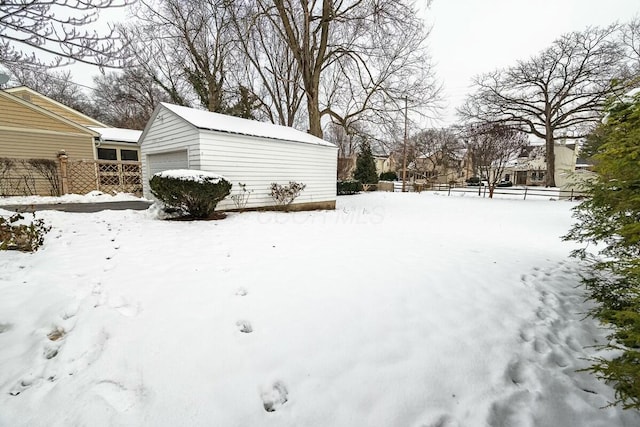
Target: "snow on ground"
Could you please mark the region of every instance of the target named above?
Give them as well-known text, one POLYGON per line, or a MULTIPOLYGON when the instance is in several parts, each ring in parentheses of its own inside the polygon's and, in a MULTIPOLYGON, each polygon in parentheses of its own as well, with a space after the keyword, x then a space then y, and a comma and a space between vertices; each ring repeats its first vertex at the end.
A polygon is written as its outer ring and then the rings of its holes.
POLYGON ((77 203, 115 202, 118 201, 133 201, 144 200, 132 194, 126 193, 118 193, 114 195, 103 193, 99 191, 93 191, 84 195, 74 194, 67 194, 60 196, 22 196, 0 197, 0 206, 15 205, 27 205, 50 204, 77 203))
POLYGON ((605 406, 613 399, 613 389, 578 369, 589 365, 585 358, 599 353, 593 346, 603 342, 607 331, 583 316, 587 309, 579 283, 579 264, 567 256, 573 245, 559 239, 569 228, 571 202, 501 200, 408 193, 374 193, 339 198, 336 211, 232 213, 223 221, 196 222, 158 221, 151 211, 107 211, 91 214, 48 211, 37 214, 53 226, 42 249, 34 254, 0 252, 0 426, 563 426, 639 426, 639 414, 605 406))

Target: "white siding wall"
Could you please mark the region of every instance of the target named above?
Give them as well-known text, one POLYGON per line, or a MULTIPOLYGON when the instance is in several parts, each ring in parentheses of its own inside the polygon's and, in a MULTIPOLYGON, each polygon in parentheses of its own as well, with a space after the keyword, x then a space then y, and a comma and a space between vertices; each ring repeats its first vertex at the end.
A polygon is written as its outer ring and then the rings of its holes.
MULTIPOLYGON (((294 203, 336 201, 337 148, 310 144, 274 140, 202 130, 200 134, 200 169, 221 174, 233 184, 231 195, 240 192, 239 182, 246 184, 247 190, 254 190, 249 198, 247 208, 273 206, 274 202, 269 194, 271 182, 287 184, 291 181, 302 182, 307 186, 294 203)), ((236 207, 229 197, 219 204, 219 209, 232 209, 236 207)))
POLYGON ((149 188, 149 169, 147 163, 147 156, 151 154, 164 153, 179 150, 188 150, 189 161, 188 166, 192 169, 200 169, 198 142, 198 130, 194 127, 170 111, 164 108, 160 108, 151 125, 143 139, 140 143, 142 172, 143 180, 143 197, 152 198, 149 188))

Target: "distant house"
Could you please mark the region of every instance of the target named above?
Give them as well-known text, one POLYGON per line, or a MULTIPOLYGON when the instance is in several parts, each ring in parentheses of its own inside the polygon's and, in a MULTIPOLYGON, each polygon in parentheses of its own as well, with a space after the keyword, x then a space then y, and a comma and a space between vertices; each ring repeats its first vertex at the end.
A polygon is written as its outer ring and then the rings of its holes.
MULTIPOLYGON (((524 148, 518 158, 510 161, 503 173, 502 180, 511 181, 516 185, 537 186, 545 185, 547 169, 544 145, 531 145, 524 148)), ((563 188, 568 186, 575 181, 574 175, 577 169, 578 147, 576 144, 572 144, 556 143, 554 147, 555 159, 555 173, 554 175, 556 186, 563 188)))
MULTIPOLYGON (((150 197, 149 181, 155 173, 170 169, 194 169, 214 172, 224 176, 233 184, 232 195, 238 191, 240 183, 246 184, 246 190, 252 191, 246 208, 266 208, 274 206, 275 202, 270 195, 271 183, 287 184, 291 181, 306 183, 306 187, 291 207, 295 209, 335 209, 336 193, 337 147, 333 144, 311 135, 291 128, 163 103, 157 107, 140 137, 141 158, 143 174, 144 195, 150 197)), ((219 204, 220 209, 235 209, 232 200, 226 199, 219 204)))
POLYGON ((446 152, 448 153, 436 152, 417 156, 408 166, 409 179, 419 183, 454 184, 459 185, 463 184, 467 178, 473 177, 472 164, 468 156, 467 150, 460 149, 453 152, 446 152))
POLYGON ((2 161, 0 168, 0 195, 59 194, 66 192, 84 193, 97 189, 107 192, 126 191, 135 192, 140 184, 139 165, 128 165, 125 172, 119 164, 105 166, 96 164, 96 160, 139 160, 139 150, 136 137, 142 132, 110 128, 104 124, 29 88, 23 86, 0 91, 0 157, 2 161), (134 182, 136 173, 138 184, 123 185, 124 181, 134 182), (61 169, 60 161, 65 161, 65 169, 61 169), (108 179, 102 172, 109 174, 108 179), (105 159, 104 152, 109 154, 105 159))
POLYGON ((397 168, 397 163, 395 158, 391 155, 381 154, 383 155, 374 155, 374 158, 376 169, 378 176, 383 173, 392 172, 396 172, 397 168))

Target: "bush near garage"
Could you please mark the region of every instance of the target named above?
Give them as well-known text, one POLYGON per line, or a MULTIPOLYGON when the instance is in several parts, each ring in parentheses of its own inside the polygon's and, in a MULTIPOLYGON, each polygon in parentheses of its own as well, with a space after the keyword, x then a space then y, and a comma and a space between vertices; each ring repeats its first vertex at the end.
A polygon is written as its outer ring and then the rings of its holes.
POLYGON ((213 173, 194 170, 169 170, 155 174, 150 181, 151 190, 154 196, 164 204, 164 210, 169 213, 177 213, 183 217, 194 219, 211 219, 218 203, 230 194, 232 184, 223 177, 213 173))

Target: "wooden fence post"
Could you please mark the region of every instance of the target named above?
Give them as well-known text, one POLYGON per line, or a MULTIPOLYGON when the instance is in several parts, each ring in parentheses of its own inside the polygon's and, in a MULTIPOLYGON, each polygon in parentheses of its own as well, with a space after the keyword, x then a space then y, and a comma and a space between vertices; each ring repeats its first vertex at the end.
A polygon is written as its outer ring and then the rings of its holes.
POLYGON ((525 187, 524 198, 523 200, 526 200, 527 193, 528 187, 525 187))
POLYGON ((68 167, 68 157, 65 151, 61 150, 57 155, 59 162, 60 166, 61 182, 61 194, 69 194, 68 167))

